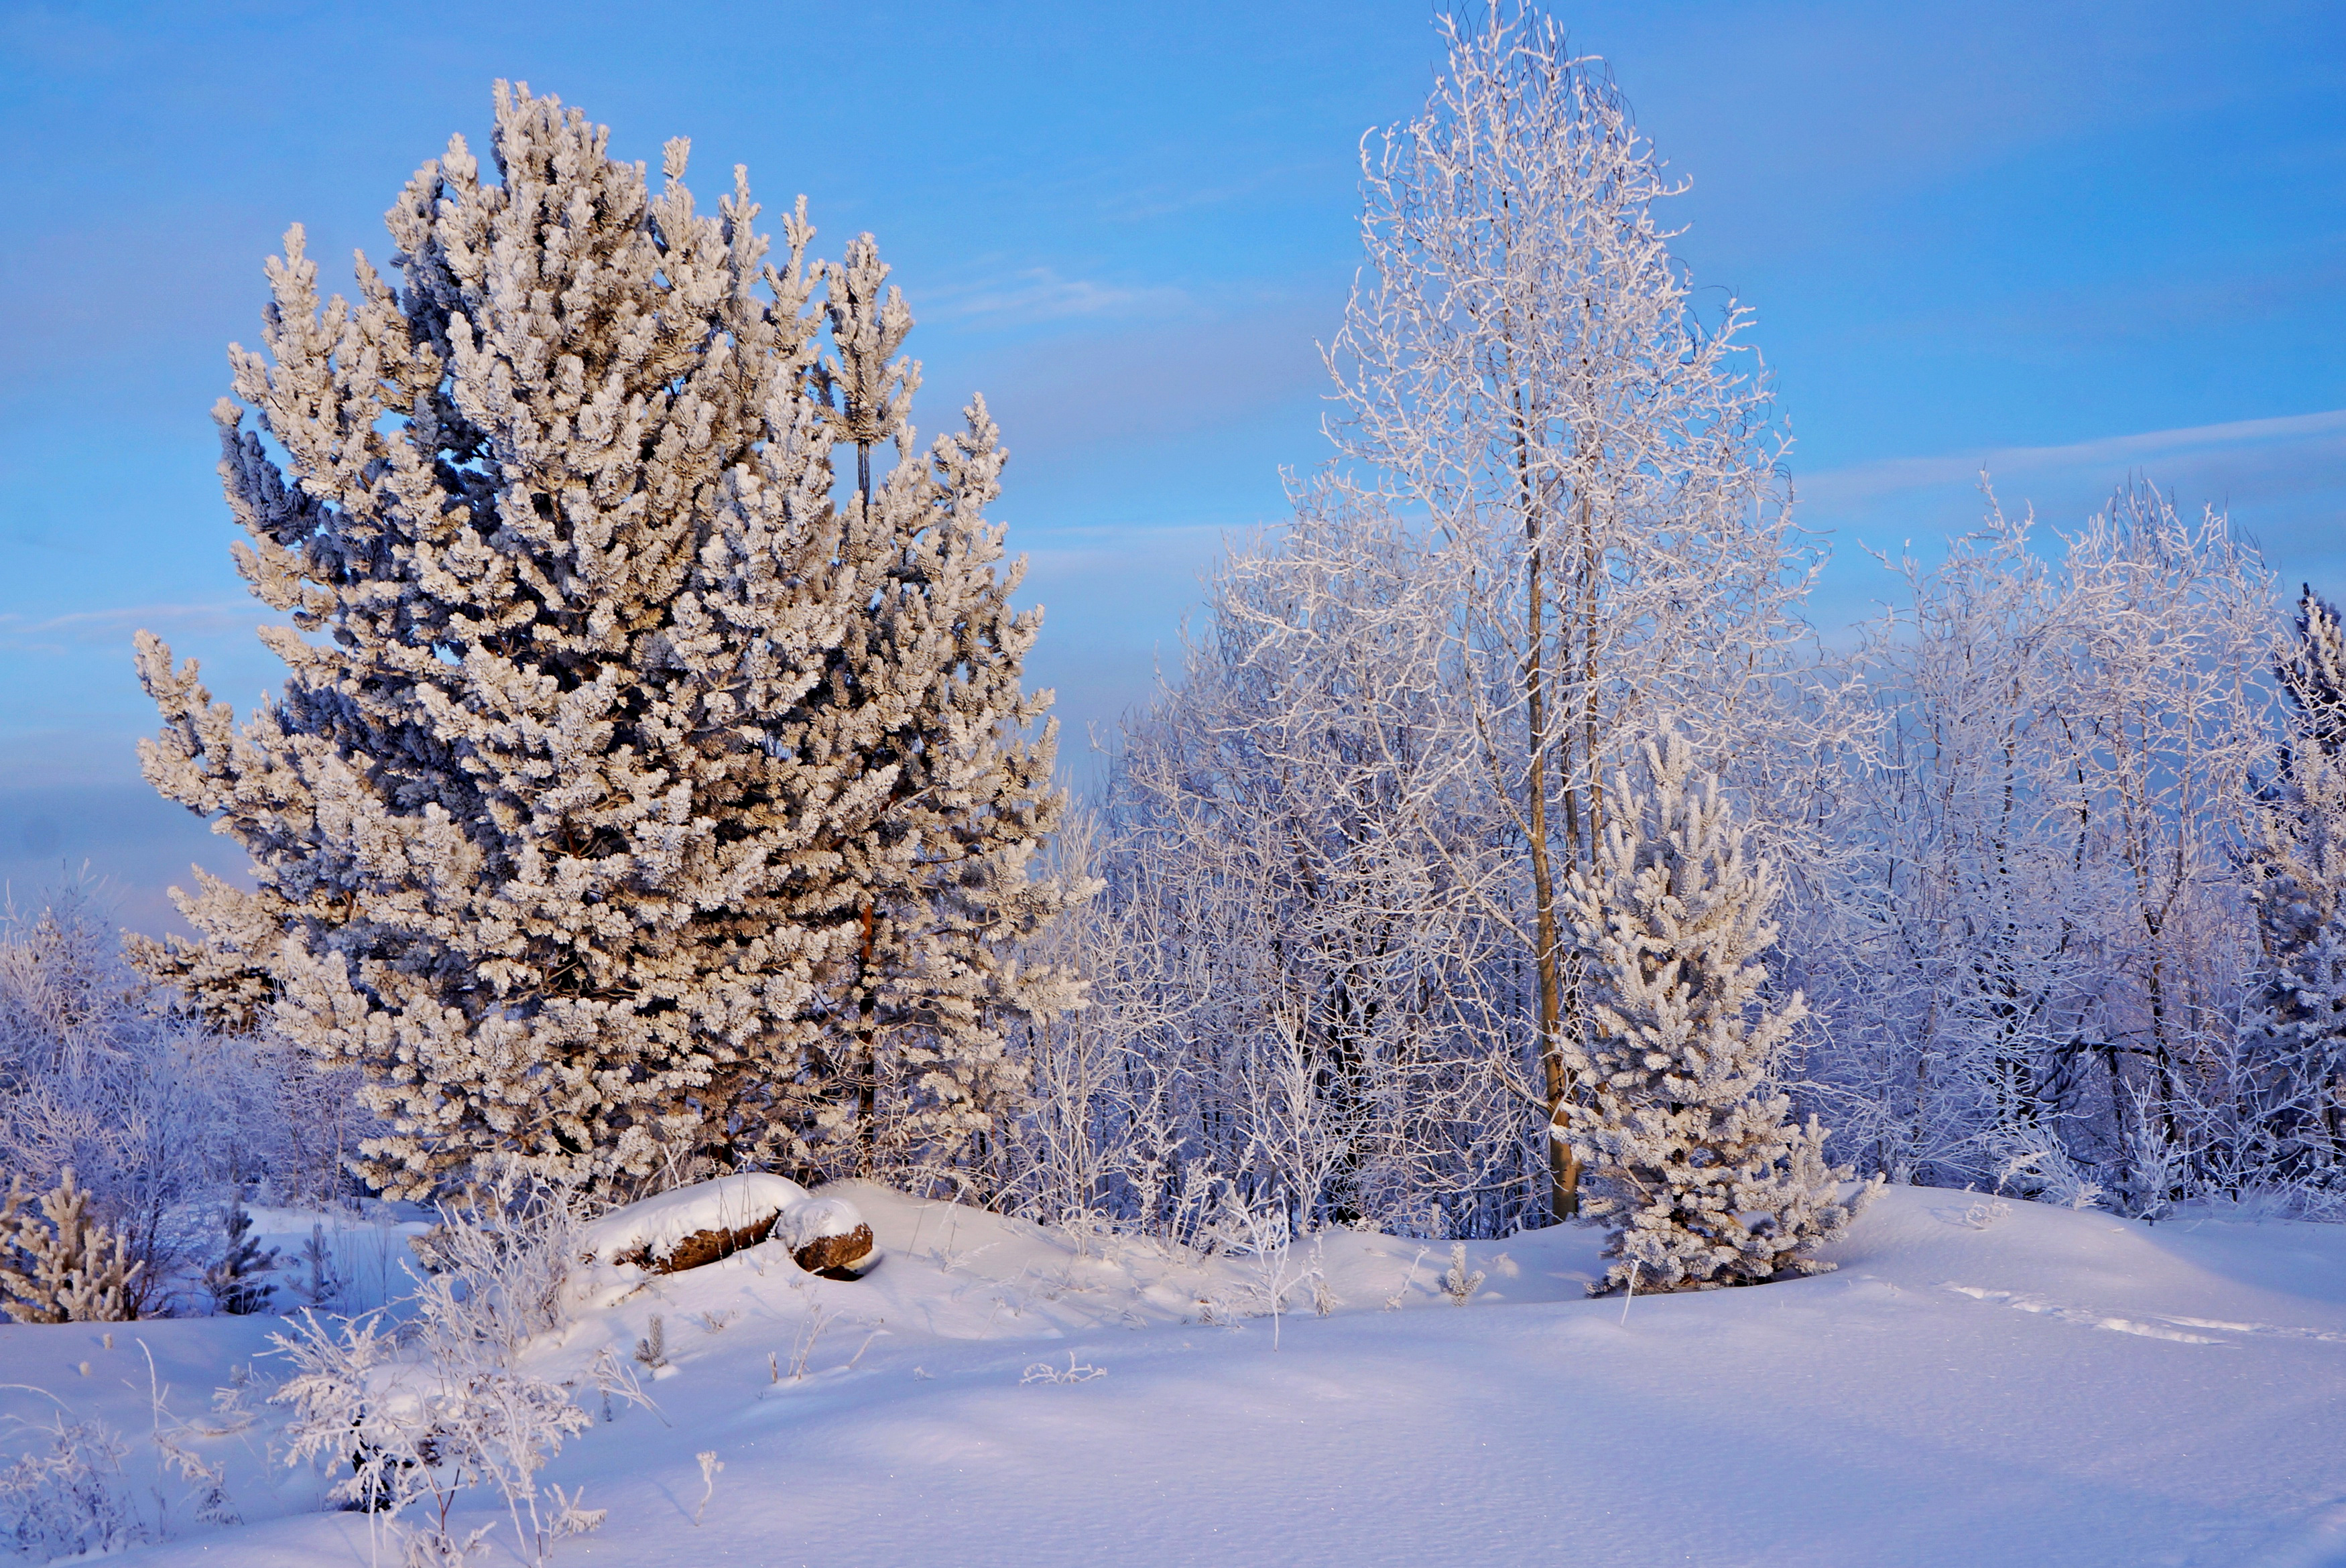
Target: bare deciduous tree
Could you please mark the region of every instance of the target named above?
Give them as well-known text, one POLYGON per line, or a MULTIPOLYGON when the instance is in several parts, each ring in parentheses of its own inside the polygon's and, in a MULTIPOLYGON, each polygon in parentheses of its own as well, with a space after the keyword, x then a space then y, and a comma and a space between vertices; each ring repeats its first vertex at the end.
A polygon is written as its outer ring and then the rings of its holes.
MULTIPOLYGON (((1454 565, 1469 574, 1463 633, 1484 756, 1529 859, 1530 897, 1522 941, 1537 982, 1536 1023, 1550 1111, 1567 1098, 1566 1035, 1580 1031, 1556 914, 1560 875, 1587 862, 1606 820, 1603 781, 1624 741, 1670 711, 1709 754, 1748 751, 1741 728, 1762 720, 1800 629, 1793 609, 1810 574, 1775 470, 1785 444, 1758 361, 1743 341, 1751 314, 1734 300, 1705 324, 1658 209, 1686 187, 1667 173, 1601 60, 1572 55, 1554 22, 1504 3, 1474 26, 1443 19, 1448 66, 1423 114, 1363 146, 1367 270, 1330 360, 1344 406, 1333 434, 1396 504, 1464 548, 1454 565)), ((1556 1213, 1571 1212, 1576 1175, 1559 1143, 1552 1178, 1556 1213)))

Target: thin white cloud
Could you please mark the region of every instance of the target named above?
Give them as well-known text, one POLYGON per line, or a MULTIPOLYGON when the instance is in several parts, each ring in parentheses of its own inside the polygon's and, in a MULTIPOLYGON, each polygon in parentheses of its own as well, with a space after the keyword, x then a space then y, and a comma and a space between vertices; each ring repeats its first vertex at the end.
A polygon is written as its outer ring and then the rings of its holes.
POLYGON ((1969 454, 1886 459, 1795 478, 1798 494, 1810 504, 1833 512, 1892 495, 1974 481, 1984 469, 1994 479, 2085 469, 2109 471, 2112 479, 2125 470, 2147 470, 2258 450, 2279 451, 2303 445, 2332 443, 2346 437, 2346 409, 2305 414, 2135 433, 2056 446, 1997 448, 1969 454))
POLYGON ((1166 314, 1188 308, 1192 302, 1187 291, 1173 286, 1125 287, 1078 278, 1065 278, 1049 267, 1035 267, 961 286, 948 286, 930 291, 928 310, 933 316, 989 326, 1025 324, 1071 319, 1166 314))
POLYGON ((148 604, 40 616, 0 612, 0 647, 23 651, 61 651, 72 647, 127 644, 135 631, 142 628, 183 635, 250 630, 265 612, 249 600, 206 604, 148 604))

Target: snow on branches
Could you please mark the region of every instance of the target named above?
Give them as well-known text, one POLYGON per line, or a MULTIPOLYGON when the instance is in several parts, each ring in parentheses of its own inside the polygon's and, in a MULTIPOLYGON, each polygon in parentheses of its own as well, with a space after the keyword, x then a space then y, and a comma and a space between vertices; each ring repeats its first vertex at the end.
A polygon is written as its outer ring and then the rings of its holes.
POLYGON ((777 1162, 816 1172, 949 1161, 1016 1083, 998 1034, 1003 1012, 1056 994, 1005 957, 1055 907, 1025 871, 1058 815, 1046 705, 1019 684, 1038 617, 1012 612, 1000 529, 985 521, 1004 455, 982 401, 960 431, 923 450, 904 421, 918 367, 890 361, 911 319, 892 290, 865 324, 886 270, 866 236, 842 269, 810 262, 803 205, 782 223, 782 259, 770 263, 744 174, 709 216, 683 184, 688 144, 669 142, 658 191, 578 110, 499 85, 493 180, 460 137, 416 175, 389 213, 398 284, 360 260, 355 299, 321 300, 299 228, 272 263, 263 353, 232 350, 237 402, 219 405, 227 497, 249 535, 236 560, 257 596, 292 622, 262 632, 290 679, 242 728, 157 637, 141 634, 138 670, 166 724, 141 755, 157 789, 218 822, 252 854, 255 891, 209 881, 182 903, 199 940, 146 950, 148 967, 222 1013, 250 1015, 325 1063, 360 1067, 385 1129, 359 1156, 368 1181, 397 1196, 446 1191, 484 1152, 514 1151, 552 1173, 633 1179, 681 1165, 777 1162), (830 453, 855 443, 860 484, 839 500, 830 453), (839 357, 819 368, 825 287, 839 357), (874 440, 897 454, 875 479, 874 440))
POLYGON ((1606 1256, 1617 1259, 1598 1288, 1706 1288, 1822 1269, 1808 1250, 1841 1232, 1872 1189, 1843 1196, 1850 1170, 1828 1166, 1817 1120, 1793 1125, 1790 1099, 1769 1082, 1773 1060, 1808 1011, 1799 993, 1770 1003, 1762 995, 1780 884, 1770 867, 1747 859, 1745 837, 1714 776, 1698 774, 1686 739, 1669 729, 1645 745, 1645 789, 1617 774, 1614 814, 1589 872, 1575 874, 1565 899, 1576 948, 1586 966, 1593 1031, 1572 1064, 1589 1102, 1570 1106, 1563 1131, 1588 1172, 1588 1213, 1613 1227, 1606 1256))
MULTIPOLYGON (((1572 54, 1559 26, 1525 5, 1497 3, 1477 20, 1439 19, 1448 59, 1422 114, 1363 143, 1362 238, 1368 262, 1329 361, 1343 408, 1330 432, 1392 504, 1455 542, 1459 648, 1471 672, 1452 695, 1474 711, 1494 787, 1528 859, 1527 958, 1535 976, 1544 1097, 1552 1113, 1568 1094, 1565 1043, 1584 1027, 1557 931, 1557 885, 1593 855, 1607 815, 1605 784, 1627 741, 1668 709, 1708 753, 1734 759, 1738 786, 1757 787, 1776 766, 1784 731, 1812 751, 1806 717, 1773 700, 1802 632, 1797 605, 1814 566, 1777 474, 1789 438, 1748 335, 1752 312, 1730 299, 1715 320, 1702 320, 1663 209, 1687 185, 1669 174, 1602 60, 1572 54)), ((1558 1217, 1572 1211, 1575 1176, 1556 1144, 1552 1202, 1558 1217)))

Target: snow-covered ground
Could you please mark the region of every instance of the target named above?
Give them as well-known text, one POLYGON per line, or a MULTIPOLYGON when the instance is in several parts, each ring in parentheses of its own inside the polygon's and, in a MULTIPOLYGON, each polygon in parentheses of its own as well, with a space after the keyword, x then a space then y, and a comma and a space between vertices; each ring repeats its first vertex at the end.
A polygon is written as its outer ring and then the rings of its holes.
MULTIPOLYGON (((1832 1253, 1838 1273, 1751 1290, 1587 1301, 1598 1236, 1568 1228, 1469 1246, 1466 1270, 1486 1276, 1462 1307, 1443 1288, 1449 1249, 1351 1232, 1297 1245, 1283 1262, 1288 1313, 1263 1319, 1265 1261, 1168 1257, 1146 1242, 1069 1237, 973 1210, 847 1186, 888 1256, 864 1280, 811 1279, 772 1242, 590 1312, 530 1352, 544 1376, 577 1377, 607 1344, 629 1352, 660 1314, 670 1367, 645 1384, 658 1410, 622 1408, 566 1447, 546 1474, 611 1513, 597 1534, 560 1543, 557 1564, 1582 1563, 1595 1565, 2269 1565, 2346 1564, 2346 1227, 2198 1215, 2156 1225, 1944 1191, 1891 1188, 1832 1253), (1333 1299, 1315 1313, 1315 1262, 1333 1299)), ((128 1469, 141 1484, 154 1472, 148 1351, 176 1413, 207 1425, 212 1388, 250 1367, 247 1404, 265 1410, 268 1319, 205 1319, 98 1326, 0 1329, 0 1380, 36 1387, 137 1438, 128 1469)), ((366 1564, 367 1517, 316 1511, 323 1478, 270 1466, 270 1412, 240 1431, 187 1440, 227 1468, 232 1529, 201 1523, 179 1502, 170 1540, 127 1554, 136 1563, 366 1564)), ((10 1414, 45 1420, 53 1405, 21 1388, 0 1393, 10 1414)), ((503 1526, 485 1562, 514 1562, 503 1526)))

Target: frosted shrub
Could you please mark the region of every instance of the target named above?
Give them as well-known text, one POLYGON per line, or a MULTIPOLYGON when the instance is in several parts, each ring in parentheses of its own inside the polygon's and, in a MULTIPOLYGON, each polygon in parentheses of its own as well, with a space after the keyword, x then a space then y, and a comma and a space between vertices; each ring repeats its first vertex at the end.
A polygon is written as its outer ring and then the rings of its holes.
POLYGON ((337 1502, 377 1514, 422 1560, 458 1562, 488 1533, 486 1526, 460 1540, 454 1532, 450 1513, 466 1490, 486 1485, 504 1502, 525 1561, 543 1564, 555 1541, 600 1522, 569 1498, 541 1490, 536 1472, 592 1419, 556 1384, 520 1372, 495 1355, 492 1339, 469 1322, 455 1282, 436 1276, 418 1293, 419 1329, 405 1346, 385 1329, 379 1312, 328 1327, 306 1310, 289 1333, 270 1337, 295 1370, 270 1399, 294 1411, 285 1433, 287 1462, 351 1467, 328 1492, 337 1502))
POLYGON ((73 1421, 60 1410, 48 1426, 37 1429, 42 1440, 0 1473, 0 1526, 17 1551, 38 1562, 122 1549, 148 1541, 150 1532, 136 1512, 122 1463, 129 1451, 120 1434, 97 1420, 73 1421))
POLYGON ((1032 1363, 1024 1369, 1020 1380, 1022 1385, 1031 1384, 1061 1385, 1084 1382, 1107 1377, 1107 1370, 1091 1364, 1078 1362, 1072 1351, 1068 1353, 1068 1366, 1060 1369, 1048 1362, 1032 1363))
POLYGON ((470 1187, 463 1202, 442 1206, 439 1224, 413 1244, 426 1268, 458 1283, 468 1310, 467 1323, 474 1330, 491 1336, 508 1356, 531 1336, 558 1328, 565 1319, 563 1290, 581 1253, 579 1198, 567 1184, 534 1176, 516 1161, 495 1162, 488 1180, 470 1187))
MULTIPOLYGON (((484 1486, 503 1502, 524 1560, 543 1564, 559 1539, 594 1528, 603 1514, 582 1508, 576 1496, 538 1485, 537 1471, 592 1420, 561 1386, 520 1370, 517 1360, 529 1338, 563 1322, 561 1290, 578 1243, 571 1195, 563 1187, 528 1179, 509 1163, 462 1207, 450 1207, 421 1251, 433 1270, 412 1298, 414 1319, 394 1336, 380 1312, 323 1323, 309 1310, 271 1341, 295 1369, 270 1400, 293 1409, 287 1432, 286 1461, 351 1465, 329 1493, 336 1501, 381 1514, 416 1563, 460 1562, 488 1535, 487 1526, 459 1538, 450 1519, 463 1493, 484 1486)), ((633 1382, 597 1368, 597 1387, 639 1400, 633 1382)))
POLYGON ((2106 1191, 2103 1186, 2072 1157, 2055 1127, 2037 1122, 2011 1129, 1990 1139, 1987 1147, 1995 1163, 1996 1186, 2001 1190, 2011 1190, 2046 1202, 2080 1209, 2096 1206, 2106 1191))

